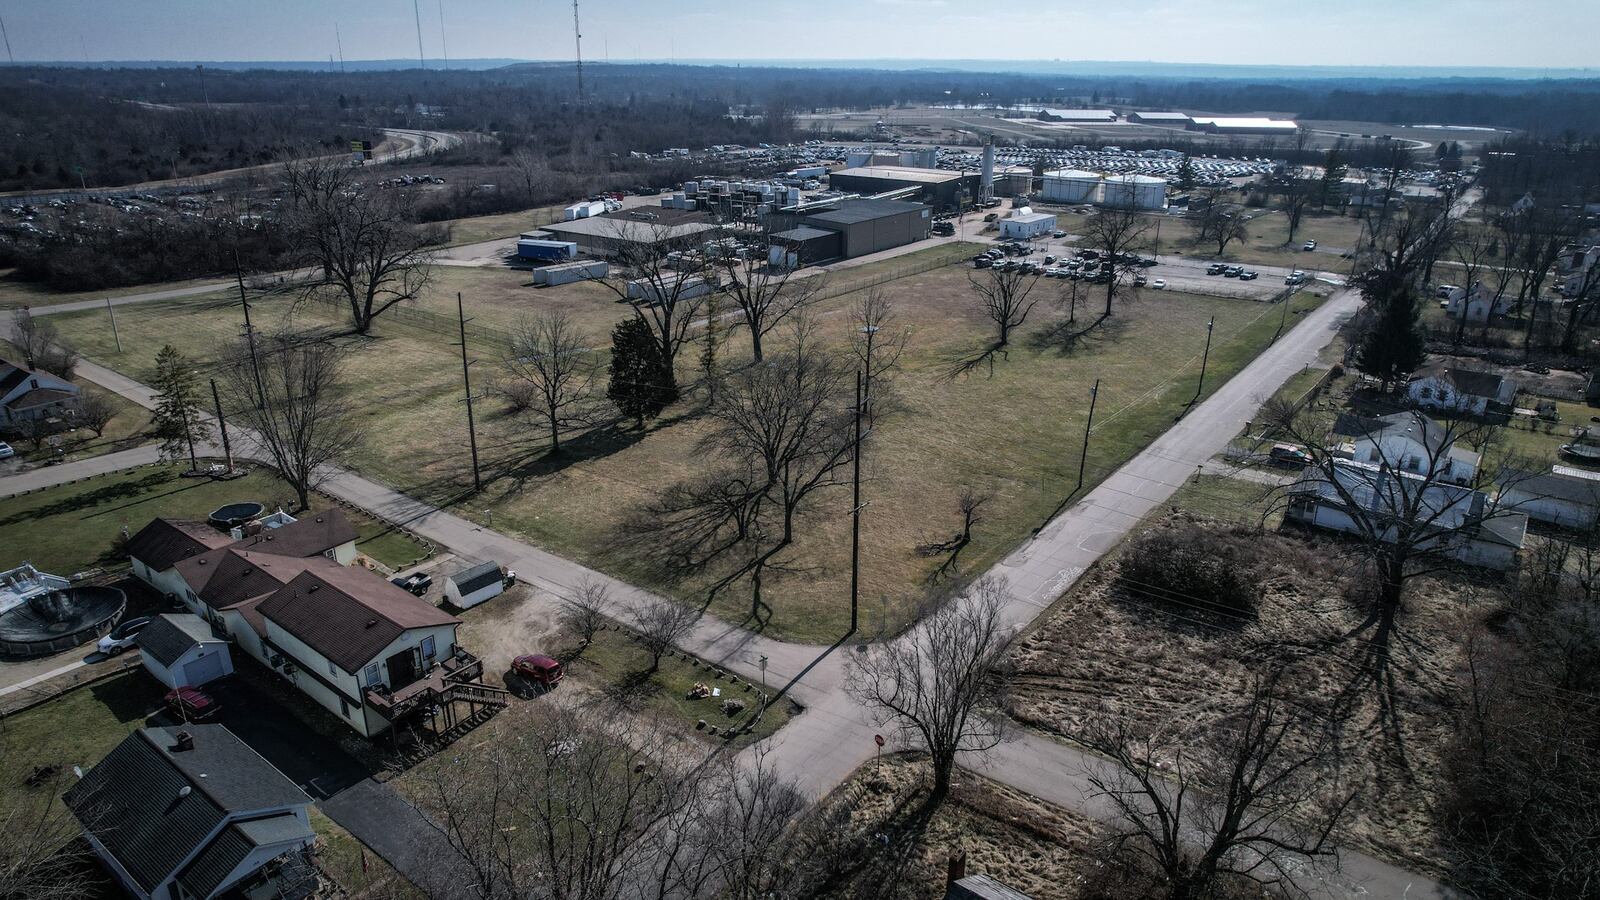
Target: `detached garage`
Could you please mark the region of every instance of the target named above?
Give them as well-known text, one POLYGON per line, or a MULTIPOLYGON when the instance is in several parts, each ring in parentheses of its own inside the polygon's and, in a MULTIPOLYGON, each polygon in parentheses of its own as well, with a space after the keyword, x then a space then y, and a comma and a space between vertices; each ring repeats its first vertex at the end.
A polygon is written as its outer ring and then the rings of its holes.
POLYGON ((228 643, 214 634, 208 624, 195 614, 161 614, 138 635, 138 642, 143 664, 157 679, 170 688, 185 686, 198 687, 233 673, 228 643))
POLYGON ((503 593, 505 585, 499 564, 491 561, 477 565, 449 576, 445 580, 444 591, 446 598, 459 609, 468 609, 503 593))

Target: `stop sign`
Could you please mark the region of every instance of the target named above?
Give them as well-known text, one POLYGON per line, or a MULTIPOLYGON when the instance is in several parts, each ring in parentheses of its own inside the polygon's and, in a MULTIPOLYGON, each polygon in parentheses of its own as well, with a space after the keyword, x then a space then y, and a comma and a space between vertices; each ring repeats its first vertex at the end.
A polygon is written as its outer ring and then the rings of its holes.
POLYGON ((874 740, 875 744, 881 749, 885 745, 885 738, 880 734, 874 734, 874 740))

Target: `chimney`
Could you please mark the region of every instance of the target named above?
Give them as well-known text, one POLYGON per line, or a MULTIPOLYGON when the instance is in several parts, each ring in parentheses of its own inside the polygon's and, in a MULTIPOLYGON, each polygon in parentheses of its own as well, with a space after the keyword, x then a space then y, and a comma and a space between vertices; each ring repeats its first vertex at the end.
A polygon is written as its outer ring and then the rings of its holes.
POLYGON ((947 890, 957 882, 966 877, 966 853, 964 850, 950 856, 947 863, 947 890))
POLYGON ((187 730, 181 730, 175 734, 175 743, 172 748, 173 752, 185 752, 194 750, 194 743, 192 734, 187 730))

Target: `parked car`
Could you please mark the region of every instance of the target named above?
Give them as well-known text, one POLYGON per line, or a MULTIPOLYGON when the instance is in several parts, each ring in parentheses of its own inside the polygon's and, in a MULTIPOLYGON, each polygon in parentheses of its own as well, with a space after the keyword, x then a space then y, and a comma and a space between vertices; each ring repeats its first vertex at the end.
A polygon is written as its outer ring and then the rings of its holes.
POLYGON ((1305 450, 1297 446, 1289 444, 1275 444, 1269 452, 1269 456, 1273 461, 1294 464, 1304 465, 1311 463, 1311 457, 1305 450))
POLYGON ((1158 290, 1164 290, 1167 286, 1167 282, 1163 279, 1154 279, 1150 284, 1150 288, 1158 290))
POLYGON ((564 678, 564 669, 560 662, 548 656, 540 654, 519 655, 513 660, 512 669, 515 674, 527 680, 545 687, 553 687, 564 678))
POLYGON ((1044 263, 1047 265, 1053 265, 1056 261, 1056 257, 1053 255, 1046 255, 1044 258, 1044 263))
POLYGON ((1057 230, 1052 235, 1054 239, 1062 239, 1066 237, 1066 232, 1057 230))
POLYGON ((209 694, 197 688, 186 686, 182 686, 166 693, 164 701, 169 712, 186 722, 201 721, 214 717, 220 710, 220 704, 209 694))
POLYGON ((417 596, 423 596, 432 584, 432 576, 425 573, 415 573, 409 576, 397 576, 390 580, 393 584, 417 596))
POLYGON ((986 269, 992 267, 994 263, 993 259, 987 256, 980 256, 974 260, 974 267, 980 269, 986 269))
POLYGON ((1317 240, 1307 240, 1302 247, 1303 251, 1314 251, 1317 246, 1317 240))
POLYGON ((984 216, 983 221, 987 223, 996 221, 999 217, 997 213, 989 213, 984 216))
POLYGON ((1224 274, 1228 268, 1225 264, 1215 263, 1206 268, 1206 274, 1212 276, 1224 274))
POLYGON ((1246 270, 1238 274, 1238 278, 1241 280, 1254 280, 1259 277, 1259 273, 1252 270, 1246 270))
POLYGON ((98 651, 109 656, 115 656, 135 645, 138 633, 150 624, 152 617, 142 616, 123 620, 98 642, 97 647, 98 651))
POLYGON ((1135 276, 1133 284, 1137 287, 1145 286, 1148 282, 1147 277, 1142 274, 1135 276))
POLYGON ((9 458, 15 455, 15 450, 8 444, 4 442, 0 442, 0 459, 4 459, 9 458))

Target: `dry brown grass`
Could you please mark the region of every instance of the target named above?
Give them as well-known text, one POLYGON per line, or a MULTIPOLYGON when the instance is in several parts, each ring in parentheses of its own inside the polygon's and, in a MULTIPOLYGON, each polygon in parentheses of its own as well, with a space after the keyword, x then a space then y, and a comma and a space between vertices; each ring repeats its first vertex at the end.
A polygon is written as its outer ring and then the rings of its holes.
POLYGON ((1269 568, 1254 617, 1230 619, 1203 612, 1178 599, 1156 597, 1120 580, 1115 558, 1093 571, 1018 645, 1012 713, 1022 721, 1053 733, 1071 735, 1089 715, 1119 716, 1177 739, 1205 731, 1247 697, 1247 681, 1277 659, 1292 663, 1293 706, 1315 716, 1344 723, 1338 735, 1343 782, 1359 792, 1353 811, 1343 824, 1343 843, 1426 872, 1439 870, 1436 804, 1442 787, 1441 758, 1449 744, 1466 621, 1492 609, 1500 590, 1454 574, 1415 582, 1385 659, 1394 682, 1395 716, 1385 719, 1381 688, 1371 671, 1371 628, 1352 636, 1364 622, 1364 608, 1348 596, 1359 593, 1355 567, 1337 545, 1292 533, 1264 532, 1213 522, 1211 528, 1233 528, 1269 568))

